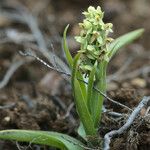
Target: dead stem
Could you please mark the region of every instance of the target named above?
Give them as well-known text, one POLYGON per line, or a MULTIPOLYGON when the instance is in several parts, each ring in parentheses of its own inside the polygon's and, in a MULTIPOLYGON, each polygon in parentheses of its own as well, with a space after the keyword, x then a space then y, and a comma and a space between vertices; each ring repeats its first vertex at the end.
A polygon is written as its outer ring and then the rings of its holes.
POLYGON ((134 78, 142 74, 144 75, 149 73, 150 71, 150 67, 148 66, 143 66, 143 67, 132 71, 129 73, 128 73, 121 75, 122 71, 121 73, 115 73, 114 75, 110 75, 108 78, 107 82, 109 82, 113 80, 116 81, 120 81, 134 78))
POLYGON ((53 65, 55 64, 54 59, 53 61, 54 55, 55 55, 55 58, 59 67, 63 70, 67 72, 70 72, 70 69, 68 67, 62 60, 52 52, 48 50, 47 45, 46 43, 43 35, 39 28, 37 19, 36 18, 36 17, 31 14, 27 9, 28 8, 26 8, 20 4, 20 8, 16 9, 16 12, 15 13, 11 13, 3 11, 0 11, 0 15, 4 16, 12 20, 26 24, 30 29, 36 41, 39 48, 39 52, 47 58, 49 62, 53 64, 53 65))
POLYGON ((69 119, 73 125, 77 122, 76 121, 74 118, 72 113, 71 112, 72 108, 74 107, 74 103, 72 102, 68 107, 66 113, 62 118, 65 119, 65 118, 69 118, 69 119))
POLYGON ((133 111, 129 117, 126 122, 122 127, 117 130, 114 130, 107 133, 104 137, 104 150, 109 150, 110 148, 110 146, 111 138, 115 136, 115 135, 119 135, 123 133, 125 131, 131 126, 133 122, 140 112, 143 107, 147 105, 148 101, 150 101, 150 96, 144 96, 140 103, 139 104, 133 111))
POLYGON ((45 41, 41 31, 40 30, 38 26, 38 23, 36 19, 31 13, 27 12, 27 10, 23 12, 22 11, 22 16, 23 16, 27 24, 31 30, 32 33, 36 40, 39 47, 41 51, 40 51, 49 61, 51 63, 54 65, 55 65, 54 58, 53 60, 54 54, 55 56, 55 60, 56 58, 57 63, 61 69, 67 72, 70 72, 70 70, 66 64, 57 56, 54 53, 49 51, 48 49, 45 41))
POLYGON ((124 74, 124 76, 119 76, 121 77, 117 78, 117 81, 125 80, 134 78, 140 75, 145 73, 149 73, 150 71, 150 67, 148 66, 144 66, 144 67, 137 69, 127 74, 124 74))
POLYGON ((12 104, 3 105, 5 106, 0 106, 0 110, 4 109, 8 109, 13 108, 15 107, 16 103, 10 103, 12 104))
POLYGON ((129 57, 123 65, 118 71, 113 74, 108 76, 107 78, 107 82, 110 82, 115 79, 119 79, 118 78, 128 67, 132 62, 134 59, 133 57, 129 57))
POLYGON ((73 104, 75 103, 71 103, 69 107, 67 108, 66 104, 57 96, 55 94, 54 96, 50 96, 53 101, 56 105, 60 107, 60 109, 62 109, 65 113, 65 115, 60 118, 64 119, 68 117, 71 123, 74 125, 76 121, 73 116, 73 114, 71 114, 71 110, 74 105, 73 104))
POLYGON ((10 79, 17 69, 25 63, 25 61, 19 60, 15 62, 9 67, 9 68, 4 76, 3 80, 0 82, 0 89, 4 88, 8 83, 10 79))
POLYGON ((125 114, 121 113, 119 113, 117 112, 111 111, 107 109, 103 106, 102 111, 104 112, 102 113, 107 113, 107 114, 112 116, 113 117, 121 117, 125 114))

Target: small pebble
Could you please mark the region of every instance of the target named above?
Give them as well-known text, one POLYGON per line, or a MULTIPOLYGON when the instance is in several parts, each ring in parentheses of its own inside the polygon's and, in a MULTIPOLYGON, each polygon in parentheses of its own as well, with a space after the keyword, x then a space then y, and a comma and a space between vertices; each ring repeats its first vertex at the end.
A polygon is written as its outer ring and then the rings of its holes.
POLYGON ((136 78, 132 80, 131 79, 131 84, 136 87, 143 88, 146 86, 146 81, 144 79, 140 78, 136 78))
POLYGON ((7 122, 11 121, 10 120, 10 117, 8 116, 3 119, 7 122))

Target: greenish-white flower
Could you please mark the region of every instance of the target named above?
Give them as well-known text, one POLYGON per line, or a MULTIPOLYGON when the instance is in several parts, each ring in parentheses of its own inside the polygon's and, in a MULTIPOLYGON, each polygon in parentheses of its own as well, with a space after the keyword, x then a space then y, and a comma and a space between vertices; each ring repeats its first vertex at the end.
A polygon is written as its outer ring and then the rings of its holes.
POLYGON ((108 61, 108 51, 109 51, 107 47, 111 43, 113 39, 109 37, 109 33, 113 32, 112 29, 113 25, 110 23, 104 23, 103 21, 104 11, 103 13, 100 6, 99 6, 96 8, 90 6, 87 11, 83 12, 85 18, 83 21, 83 23, 79 23, 79 26, 81 30, 80 33, 80 35, 75 37, 76 41, 80 43, 80 50, 77 52, 81 53, 81 55, 79 67, 82 71, 83 72, 87 74, 91 69, 97 60, 98 63, 97 64, 101 61, 108 61))

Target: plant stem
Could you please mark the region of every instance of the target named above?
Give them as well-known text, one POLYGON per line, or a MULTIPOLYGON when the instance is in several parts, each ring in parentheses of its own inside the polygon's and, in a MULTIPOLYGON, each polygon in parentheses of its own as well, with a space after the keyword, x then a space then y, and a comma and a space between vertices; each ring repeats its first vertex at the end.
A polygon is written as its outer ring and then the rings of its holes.
MULTIPOLYGON (((96 82, 95 84, 97 85, 95 85, 98 89, 104 93, 106 93, 106 74, 107 62, 103 61, 104 62, 101 62, 98 66, 96 74, 96 82)), ((93 107, 94 115, 94 124, 96 128, 98 127, 101 116, 102 109, 104 98, 102 95, 95 91, 94 96, 93 94, 94 98, 94 109, 93 107)))

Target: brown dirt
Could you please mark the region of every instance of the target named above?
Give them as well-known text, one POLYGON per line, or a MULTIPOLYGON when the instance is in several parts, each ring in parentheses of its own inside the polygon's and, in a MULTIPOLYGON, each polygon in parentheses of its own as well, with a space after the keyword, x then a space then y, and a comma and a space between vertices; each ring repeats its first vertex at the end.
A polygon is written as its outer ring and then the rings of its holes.
MULTIPOLYGON (((40 28, 47 42, 52 42, 57 55, 64 59, 61 49, 61 41, 59 40, 62 35, 64 28, 68 23, 70 24, 69 35, 72 36, 78 33, 79 30, 77 25, 82 19, 81 12, 87 8, 92 2, 92 5, 101 5, 105 13, 105 21, 114 23, 114 38, 122 34, 137 28, 143 27, 146 31, 142 38, 132 44, 113 58, 108 70, 108 74, 113 74, 123 66, 130 56, 132 61, 122 74, 118 76, 108 84, 108 94, 114 99, 132 108, 138 105, 139 102, 144 95, 150 95, 150 73, 142 72, 132 77, 124 78, 135 70, 143 67, 150 66, 150 54, 149 50, 150 46, 150 30, 149 26, 150 22, 149 18, 150 14, 149 8, 150 2, 145 0, 125 0, 127 1, 117 0, 113 1, 109 0, 100 3, 96 1, 94 2, 74 0, 67 1, 67 0, 60 1, 36 0, 22 0, 21 3, 27 7, 33 14, 38 15, 38 20, 40 28)), ((0 90, 0 106, 7 106, 10 108, 0 108, 0 130, 7 129, 27 129, 56 131, 76 136, 75 129, 78 125, 78 118, 74 107, 72 110, 69 117, 65 118, 64 116, 68 107, 73 100, 70 85, 66 79, 60 75, 52 71, 49 71, 46 67, 35 61, 31 61, 19 68, 12 77, 8 85, 1 89, 0 90)), ((148 118, 137 117, 130 129, 122 135, 113 139, 111 145, 112 150, 126 149, 129 150, 148 150, 150 146, 150 119, 148 118)), ((21 32, 31 33, 30 32, 29 28, 25 25, 16 21, 12 21, 4 17, 0 16, 0 79, 2 80, 7 70, 14 60, 25 59, 18 55, 18 51, 23 49, 27 46, 22 43, 7 42, 1 43, 6 37, 5 32, 8 28, 15 29, 21 32)), ((117 129, 124 124, 126 117, 119 120, 112 119, 109 115, 104 113, 102 118, 102 122, 100 126, 100 134, 102 138, 109 130, 117 129)), ((7 1, 0 1, 0 7, 7 12, 11 10, 12 6, 17 7, 17 0, 7 1)), ((0 141, 0 150, 16 150, 18 149, 15 142, 8 142, 0 141)), ((122 113, 127 113, 126 110, 106 101, 107 108, 122 113)), ((69 45, 72 54, 74 54, 78 48, 78 46, 71 37, 68 37, 69 45)), ((36 150, 41 147, 33 145, 32 148, 36 150)), ((141 111, 141 116, 145 114, 146 108, 141 111)), ((19 143, 21 145, 25 148, 29 144, 19 143)), ((42 147, 40 148, 45 150, 51 149, 47 147, 42 147)))

